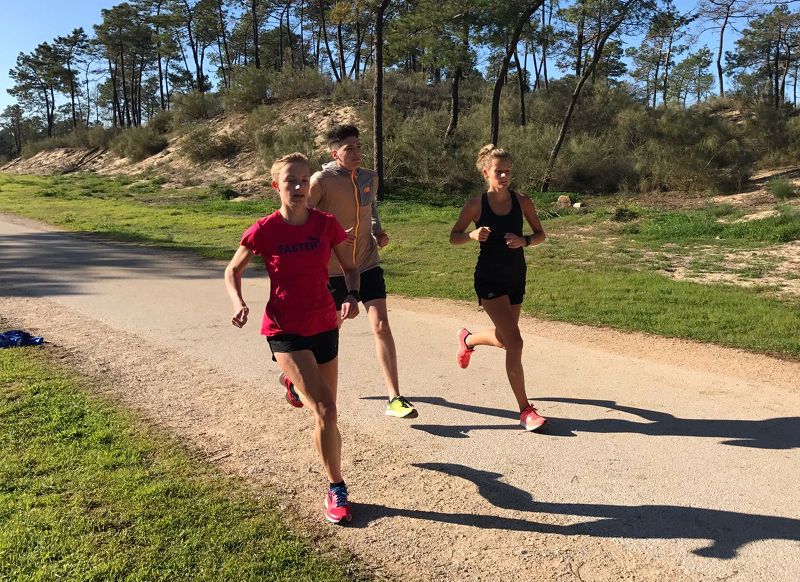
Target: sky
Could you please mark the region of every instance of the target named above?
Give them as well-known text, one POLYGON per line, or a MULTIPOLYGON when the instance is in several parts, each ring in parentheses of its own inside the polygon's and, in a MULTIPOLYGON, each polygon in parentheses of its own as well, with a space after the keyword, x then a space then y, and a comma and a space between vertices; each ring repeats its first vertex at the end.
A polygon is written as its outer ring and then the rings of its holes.
POLYGON ((68 35, 76 28, 82 27, 91 36, 93 32, 93 25, 102 22, 101 12, 102 8, 110 8, 122 1, 104 0, 0 0, 0 59, 0 111, 15 103, 15 99, 6 91, 14 85, 8 73, 15 65, 19 52, 30 53, 42 42, 51 42, 55 37, 68 35))
MULTIPOLYGON (((15 66, 17 55, 21 52, 30 54, 41 42, 51 42, 55 37, 68 35, 75 28, 82 27, 90 36, 94 33, 92 26, 101 22, 101 8, 111 8, 123 0, 0 0, 0 72, 0 112, 16 101, 6 91, 14 85, 7 72, 15 66)), ((714 51, 715 41, 713 32, 701 37, 696 46, 709 45, 714 51)), ((676 7, 683 10, 697 6, 697 0, 675 0, 676 7)))

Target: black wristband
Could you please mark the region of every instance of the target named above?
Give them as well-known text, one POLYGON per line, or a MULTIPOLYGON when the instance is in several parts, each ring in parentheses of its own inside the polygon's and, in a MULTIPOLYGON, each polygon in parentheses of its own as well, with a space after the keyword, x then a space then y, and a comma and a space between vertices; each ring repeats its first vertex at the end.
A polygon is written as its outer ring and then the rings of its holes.
POLYGON ((531 235, 525 235, 525 238, 526 242, 525 246, 530 246, 531 242, 531 235))
POLYGON ((351 296, 355 298, 356 302, 360 302, 361 298, 360 294, 358 290, 349 290, 347 294, 349 296, 351 296))

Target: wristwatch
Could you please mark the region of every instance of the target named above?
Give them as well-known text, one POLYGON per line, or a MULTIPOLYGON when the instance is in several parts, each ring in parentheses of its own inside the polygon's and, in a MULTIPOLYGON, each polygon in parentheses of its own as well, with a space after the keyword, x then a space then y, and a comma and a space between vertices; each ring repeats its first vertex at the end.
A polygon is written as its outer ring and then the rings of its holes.
POLYGON ((360 302, 361 298, 360 294, 358 290, 348 290, 348 291, 347 295, 355 298, 356 302, 360 302))
POLYGON ((526 242, 525 246, 530 246, 531 242, 531 235, 525 235, 525 237, 524 237, 526 242))

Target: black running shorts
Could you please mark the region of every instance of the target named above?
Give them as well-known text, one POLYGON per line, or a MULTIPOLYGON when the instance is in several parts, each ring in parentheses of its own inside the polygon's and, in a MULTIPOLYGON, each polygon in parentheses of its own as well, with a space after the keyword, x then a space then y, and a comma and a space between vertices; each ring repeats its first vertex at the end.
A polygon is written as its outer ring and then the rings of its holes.
POLYGON ((291 334, 284 334, 268 337, 267 338, 272 355, 273 362, 275 359, 274 353, 285 353, 306 350, 310 350, 313 354, 318 364, 324 364, 333 360, 338 356, 339 328, 334 329, 311 336, 303 336, 291 334))
MULTIPOLYGON (((383 269, 378 266, 361 273, 360 278, 360 287, 359 292, 362 303, 366 303, 373 300, 386 298, 386 289, 383 269)), ((329 278, 328 288, 332 295, 336 304, 337 311, 340 310, 342 305, 346 298, 348 290, 346 284, 344 275, 329 278)))
POLYGON ((474 288, 478 297, 478 303, 485 299, 495 299, 504 295, 508 296, 511 305, 521 304, 525 293, 525 280, 521 279, 516 281, 493 281, 477 278, 474 279, 474 288))

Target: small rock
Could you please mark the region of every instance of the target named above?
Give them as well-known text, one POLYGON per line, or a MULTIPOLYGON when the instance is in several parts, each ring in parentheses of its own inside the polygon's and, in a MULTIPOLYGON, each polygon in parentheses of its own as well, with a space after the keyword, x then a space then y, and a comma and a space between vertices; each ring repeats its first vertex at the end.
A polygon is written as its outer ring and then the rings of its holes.
POLYGON ((558 196, 555 206, 556 210, 564 210, 569 208, 572 206, 572 202, 569 196, 565 195, 558 196))

